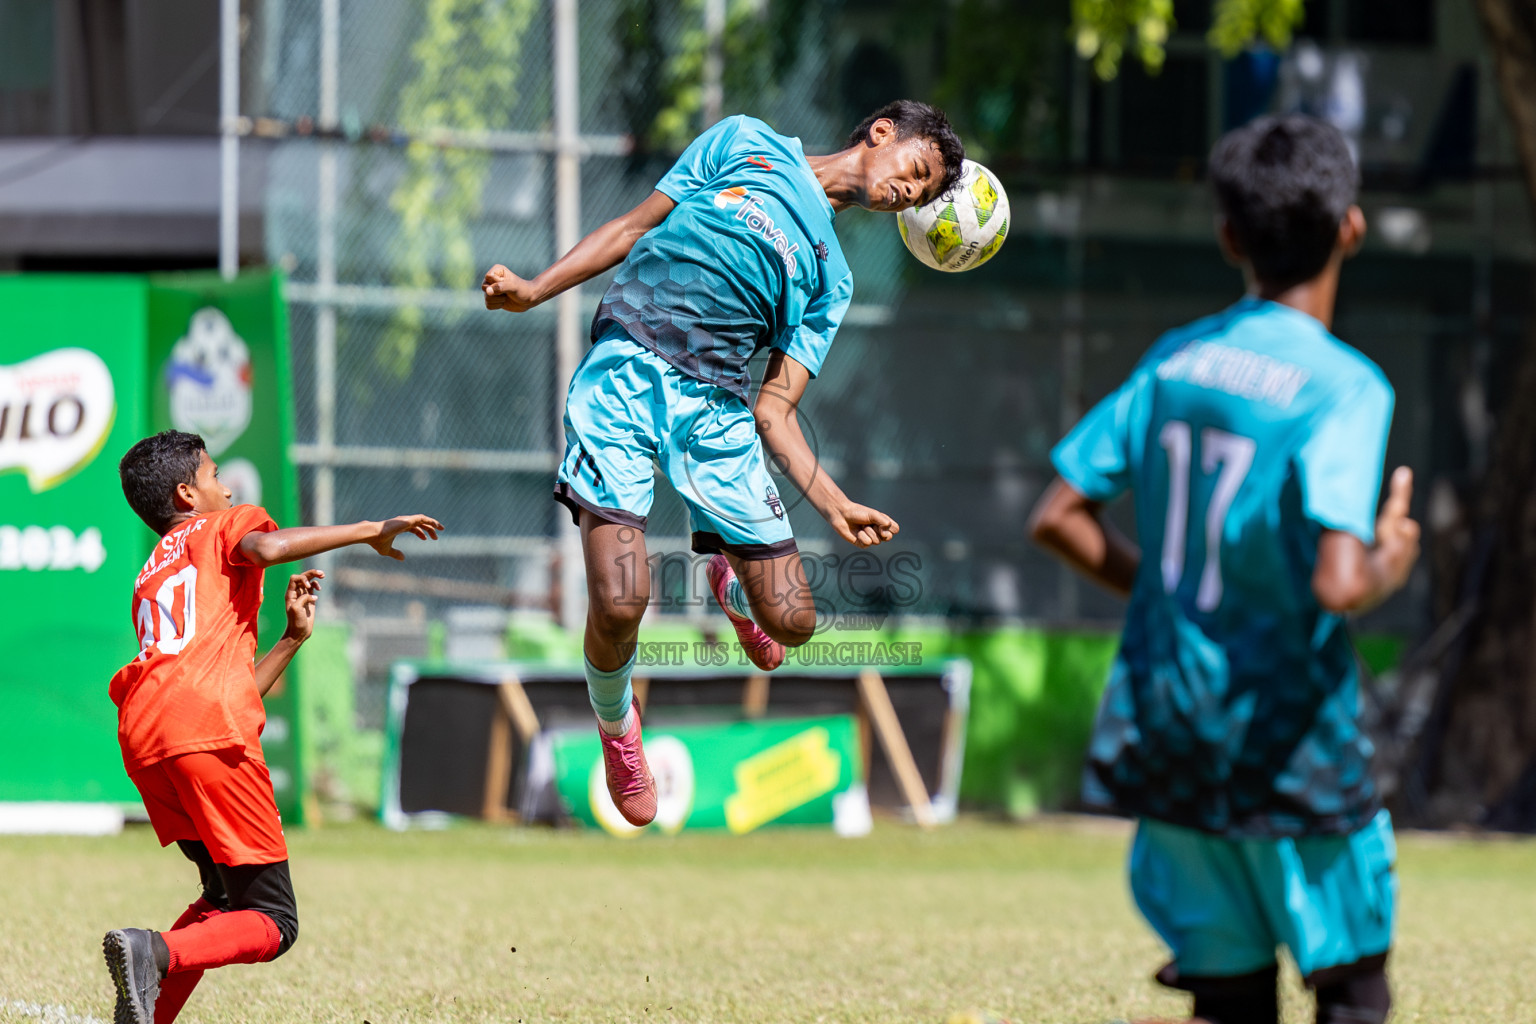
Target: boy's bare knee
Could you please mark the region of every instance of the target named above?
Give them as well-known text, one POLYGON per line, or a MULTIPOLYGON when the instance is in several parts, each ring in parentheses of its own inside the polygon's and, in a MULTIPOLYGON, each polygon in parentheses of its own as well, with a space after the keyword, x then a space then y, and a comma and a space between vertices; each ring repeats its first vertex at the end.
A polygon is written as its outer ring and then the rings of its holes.
POLYGON ((787 647, 798 647, 809 641, 815 634, 816 619, 814 610, 764 616, 758 625, 775 641, 787 647))
POLYGON ((604 604, 594 602, 589 605, 589 619, 594 630, 599 636, 617 641, 621 640, 632 639, 637 630, 644 611, 643 607, 633 609, 624 605, 604 604))
POLYGON ((601 636, 618 640, 632 639, 646 608, 646 598, 621 587, 598 587, 589 589, 589 601, 588 616, 594 630, 601 636))

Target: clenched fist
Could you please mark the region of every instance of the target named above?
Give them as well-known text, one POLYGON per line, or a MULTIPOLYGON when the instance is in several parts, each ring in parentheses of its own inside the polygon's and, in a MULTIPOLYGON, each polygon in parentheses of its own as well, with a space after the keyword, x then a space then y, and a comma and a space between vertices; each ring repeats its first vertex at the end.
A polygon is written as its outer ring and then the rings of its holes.
POLYGON ((503 309, 513 312, 523 312, 538 303, 531 283, 515 274, 503 265, 497 264, 485 273, 482 286, 487 309, 503 309))

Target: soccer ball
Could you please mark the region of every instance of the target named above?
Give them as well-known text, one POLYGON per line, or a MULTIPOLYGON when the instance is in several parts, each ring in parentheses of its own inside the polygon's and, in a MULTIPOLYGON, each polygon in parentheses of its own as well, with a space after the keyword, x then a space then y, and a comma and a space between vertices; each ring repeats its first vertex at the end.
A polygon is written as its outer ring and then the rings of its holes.
POLYGON ((927 266, 947 273, 974 269, 988 261, 1001 246, 1009 228, 1010 210, 1007 195, 994 174, 979 163, 966 159, 958 182, 953 188, 931 203, 900 211, 897 216, 901 237, 908 250, 927 266))

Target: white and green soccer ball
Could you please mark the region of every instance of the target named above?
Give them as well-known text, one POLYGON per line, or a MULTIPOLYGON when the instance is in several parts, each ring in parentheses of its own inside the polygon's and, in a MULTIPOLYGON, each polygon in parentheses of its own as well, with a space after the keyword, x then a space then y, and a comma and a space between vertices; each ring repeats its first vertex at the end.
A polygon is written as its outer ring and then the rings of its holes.
POLYGON ((966 159, 958 183, 934 202, 900 211, 897 215, 901 238, 910 252, 929 267, 946 272, 956 272, 973 269, 988 261, 1002 245, 1009 229, 1010 211, 1006 193, 994 174, 980 163, 966 159))

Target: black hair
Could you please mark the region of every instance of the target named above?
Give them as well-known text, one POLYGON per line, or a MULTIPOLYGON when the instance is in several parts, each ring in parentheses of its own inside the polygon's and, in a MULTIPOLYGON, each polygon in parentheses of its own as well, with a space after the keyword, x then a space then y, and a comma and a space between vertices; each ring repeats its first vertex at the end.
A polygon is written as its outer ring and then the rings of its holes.
POLYGON ((870 142, 869 130, 876 120, 887 117, 895 124, 897 140, 917 137, 927 139, 938 149, 942 162, 942 174, 936 195, 942 195, 951 190, 961 176, 964 157, 964 148, 945 114, 931 105, 911 100, 898 100, 887 104, 865 118, 849 134, 846 145, 852 147, 870 142))
POLYGON ((1337 241, 1340 222, 1356 199, 1360 174, 1343 134, 1331 124, 1307 115, 1264 116, 1226 134, 1216 143, 1210 158, 1210 174, 1219 206, 1259 281, 1283 289, 1313 278, 1326 267, 1337 241))
POLYGON ((120 479, 126 499, 137 515, 160 536, 166 533, 178 511, 174 499, 176 485, 182 483, 193 484, 206 446, 200 435, 173 430, 166 430, 138 442, 124 455, 119 464, 120 479))

